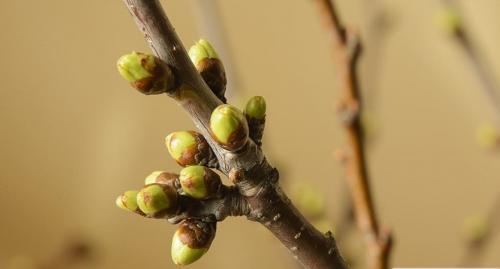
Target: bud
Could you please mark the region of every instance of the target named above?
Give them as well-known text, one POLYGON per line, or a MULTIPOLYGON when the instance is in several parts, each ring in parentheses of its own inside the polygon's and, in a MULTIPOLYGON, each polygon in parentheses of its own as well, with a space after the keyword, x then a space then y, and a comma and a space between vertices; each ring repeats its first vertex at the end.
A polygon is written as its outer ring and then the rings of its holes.
POLYGON ((145 179, 145 185, 153 184, 156 183, 164 185, 168 185, 175 188, 175 182, 179 176, 176 174, 163 171, 155 171, 148 175, 145 179))
POLYGON ((490 226, 486 217, 482 215, 476 215, 474 216, 469 216, 464 220, 462 230, 462 235, 465 240, 469 243, 476 243, 486 238, 490 230, 490 226))
POLYGON ((171 214, 175 212, 177 208, 177 194, 174 188, 170 187, 172 186, 157 184, 152 184, 144 187, 137 195, 137 204, 139 208, 142 212, 148 216, 153 217, 160 217, 166 214, 171 214))
POLYGON ((294 186, 292 194, 295 199, 297 207, 307 216, 311 218, 317 218, 325 215, 326 208, 325 195, 319 190, 314 189, 313 186, 305 184, 302 184, 294 186))
POLYGON ((245 114, 248 118, 253 119, 261 120, 265 117, 266 113, 266 104, 265 99, 261 96, 254 96, 248 100, 245 110, 245 114))
POLYGON ((182 131, 178 132, 175 132, 168 135, 165 140, 165 143, 168 150, 173 159, 181 166, 196 165, 202 165, 207 163, 210 156, 210 150, 209 146, 204 137, 200 134, 196 132, 192 131, 182 131))
POLYGON ((187 219, 181 223, 174 235, 172 240, 171 255, 173 262, 177 265, 187 265, 196 261, 207 252, 215 236, 216 229, 215 227, 215 223, 208 223, 192 219, 187 219))
POLYGON ((447 7, 442 8, 437 15, 436 18, 437 23, 446 33, 451 34, 457 34, 460 30, 462 26, 462 21, 461 16, 456 8, 451 6, 447 6, 447 7))
POLYGON ((172 88, 174 84, 174 76, 170 67, 159 59, 151 55, 137 52, 133 52, 119 58, 117 65, 118 70, 122 77, 131 83, 131 85, 142 93, 147 95, 154 94, 161 94, 172 88))
POLYGON ((201 38, 197 43, 190 48, 189 53, 191 60, 202 77, 207 84, 217 97, 224 102, 226 101, 225 97, 224 97, 227 80, 226 77, 224 67, 217 54, 214 49, 209 42, 201 38))
POLYGON ((487 149, 493 149, 497 146, 499 145, 500 139, 500 135, 498 130, 496 126, 492 123, 483 123, 477 128, 476 133, 476 138, 477 142, 482 148, 487 149))
POLYGON ((132 191, 127 191, 125 192, 121 195, 117 197, 116 201, 116 205, 120 208, 129 211, 134 212, 138 209, 137 200, 136 196, 137 198, 138 191, 134 191, 130 190, 132 191))
POLYGON ((188 196, 198 199, 206 199, 213 198, 217 193, 222 183, 220 177, 214 172, 210 169, 206 167, 202 166, 190 166, 181 170, 179 178, 180 183, 183 190, 188 196))
POLYGON ((247 143, 249 130, 247 122, 242 112, 232 105, 225 104, 219 106, 212 112, 210 120, 210 127, 213 138, 224 148, 228 150, 235 151, 240 149, 247 143))

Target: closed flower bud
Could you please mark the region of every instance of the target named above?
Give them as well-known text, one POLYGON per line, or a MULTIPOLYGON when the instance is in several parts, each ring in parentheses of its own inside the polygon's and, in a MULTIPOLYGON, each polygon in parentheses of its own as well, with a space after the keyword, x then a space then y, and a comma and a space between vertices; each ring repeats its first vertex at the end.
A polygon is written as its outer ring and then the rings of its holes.
POLYGON ((176 191, 173 187, 166 185, 156 184, 152 184, 144 187, 137 195, 137 204, 140 210, 146 215, 152 217, 160 217, 174 213, 177 209, 177 195, 176 191))
POLYGON ((196 165, 202 165, 207 163, 210 156, 210 150, 209 146, 204 137, 200 134, 196 132, 192 131, 178 131, 180 132, 175 132, 168 135, 165 140, 165 143, 168 150, 173 159, 181 166, 196 165))
POLYGON ((248 118, 252 119, 256 119, 260 120, 264 118, 266 114, 266 104, 265 99, 261 96, 254 96, 248 100, 245 110, 245 114, 248 118))
POLYGON ((188 219, 182 222, 172 238, 171 255, 173 262, 177 265, 187 265, 196 261, 204 255, 208 250, 215 236, 216 229, 215 227, 215 223, 208 223, 198 220, 188 219))
POLYGON ((219 176, 209 168, 202 166, 189 166, 181 170, 179 178, 180 184, 184 192, 189 196, 198 199, 206 199, 213 198, 217 193, 219 189, 222 184, 219 176))
POLYGON ((499 145, 500 141, 500 133, 496 125, 492 123, 483 123, 477 128, 476 133, 476 139, 480 146, 485 149, 493 149, 499 145))
POLYGON ((147 95, 152 94, 158 94, 163 93, 172 88, 175 83, 173 74, 170 67, 157 58, 152 55, 137 52, 133 52, 119 58, 117 65, 118 70, 122 77, 131 83, 131 85, 142 93, 147 95))
POLYGON ((463 238, 469 243, 476 243, 485 239, 489 235, 490 231, 490 224, 486 216, 480 215, 476 215, 474 216, 468 216, 464 221, 462 229, 463 238))
POLYGON ((138 208, 137 202, 136 199, 138 192, 139 191, 126 191, 116 199, 116 205, 120 208, 128 211, 135 212, 138 208))
POLYGON ((235 107, 231 105, 224 104, 219 106, 212 112, 210 120, 210 127, 213 138, 224 148, 228 150, 235 151, 240 149, 247 143, 249 130, 247 122, 245 117, 241 111, 235 107))
POLYGON ((226 100, 224 96, 227 82, 224 67, 217 54, 214 49, 209 42, 201 38, 197 43, 190 48, 189 53, 191 60, 204 80, 210 88, 218 98, 225 102, 226 100))
POLYGON ((450 7, 445 7, 440 10, 436 17, 436 21, 439 27, 443 29, 446 33, 451 34, 457 34, 460 30, 462 26, 462 20, 461 16, 458 11, 455 7, 449 6, 450 7))
POLYGON ((163 171, 155 171, 146 177, 144 182, 146 186, 147 185, 157 183, 159 184, 168 185, 175 188, 175 182, 178 177, 178 175, 176 174, 163 171))

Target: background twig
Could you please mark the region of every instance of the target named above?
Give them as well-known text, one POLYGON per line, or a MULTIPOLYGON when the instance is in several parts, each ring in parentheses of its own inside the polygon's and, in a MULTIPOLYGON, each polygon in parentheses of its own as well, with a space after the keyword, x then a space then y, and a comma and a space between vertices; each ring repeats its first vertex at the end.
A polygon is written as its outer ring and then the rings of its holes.
POLYGON ((489 68, 482 58, 476 47, 474 46, 467 28, 464 26, 463 19, 463 15, 459 3, 455 0, 442 0, 444 5, 452 15, 458 16, 456 24, 453 32, 453 36, 464 52, 470 65, 471 65, 480 83, 480 89, 495 116, 495 124, 497 128, 500 128, 500 101, 495 84, 494 78, 489 68))
POLYGON ((369 185, 365 156, 364 152, 363 133, 359 118, 361 104, 355 69, 361 48, 358 35, 353 31, 344 27, 341 23, 332 2, 328 0, 316 0, 324 23, 330 33, 337 70, 337 77, 341 92, 341 99, 339 103, 339 113, 347 139, 344 164, 346 171, 346 176, 350 190, 358 226, 363 234, 368 249, 368 268, 388 268, 388 262, 391 245, 391 233, 386 230, 380 230, 369 185))
POLYGON ((195 17, 202 37, 207 38, 217 49, 223 62, 227 78, 226 95, 229 98, 236 96, 238 94, 238 90, 242 87, 240 78, 233 60, 231 48, 230 48, 227 36, 227 32, 222 21, 222 15, 220 11, 219 5, 216 0, 191 0, 196 13, 195 17))
POLYGON ((460 260, 458 267, 475 267, 480 266, 481 259, 486 251, 492 240, 495 236, 500 226, 500 195, 497 195, 492 206, 487 213, 483 223, 479 225, 481 225, 480 229, 486 229, 483 231, 471 231, 474 232, 481 232, 480 237, 473 240, 468 241, 463 255, 460 260))

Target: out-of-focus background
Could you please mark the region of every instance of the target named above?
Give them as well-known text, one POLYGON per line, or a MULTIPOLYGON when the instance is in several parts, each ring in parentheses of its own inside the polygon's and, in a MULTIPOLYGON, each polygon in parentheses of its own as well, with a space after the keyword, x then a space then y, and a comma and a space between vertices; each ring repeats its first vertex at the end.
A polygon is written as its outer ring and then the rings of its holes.
MULTIPOLYGON (((71 241, 83 244, 76 253, 89 253, 89 259, 63 268, 175 268, 170 259, 170 239, 176 228, 164 221, 144 219, 119 209, 114 204, 115 197, 127 189, 140 188, 144 177, 154 170, 179 171, 178 167, 168 155, 163 143, 164 136, 173 131, 195 128, 186 113, 166 96, 143 96, 132 89, 117 73, 115 63, 118 57, 133 50, 150 51, 121 1, 88 0, 84 1, 51 0, 47 1, 0 1, 1 42, 0 117, 0 268, 32 268, 58 260, 71 241)), ((368 159, 377 208, 383 224, 394 229, 397 238, 392 265, 402 267, 456 266, 466 250, 467 233, 477 234, 481 228, 464 228, 471 218, 482 219, 491 209, 500 192, 500 152, 484 146, 488 137, 484 123, 494 122, 495 116, 467 55, 457 41, 446 32, 436 18, 442 15, 442 2, 437 0, 337 0, 342 20, 359 30, 364 37, 364 53, 360 63, 361 86, 366 96, 366 125, 368 129, 368 159)), ((334 228, 340 220, 346 194, 343 182, 342 166, 335 160, 334 151, 342 147, 343 141, 335 110, 338 91, 328 34, 321 23, 313 1, 304 0, 246 1, 216 0, 223 37, 213 42, 228 49, 220 54, 231 56, 232 88, 227 90, 232 102, 240 106, 251 95, 264 95, 269 106, 264 147, 269 158, 281 171, 283 184, 296 200, 311 201, 323 211, 320 226, 334 228), (300 198, 303 188, 312 189, 315 197, 300 198)), ((294 268, 296 264, 287 251, 265 228, 244 218, 230 218, 218 225, 217 236, 209 252, 190 268, 294 268)), ((500 88, 500 30, 500 2, 496 0, 465 0, 461 2, 463 21, 480 58, 500 88)), ((185 45, 189 46, 199 38, 214 34, 200 26, 199 0, 163 0, 163 4, 185 45)), ((354 227, 352 234, 340 243, 349 259, 362 269, 363 245, 354 227)), ((500 266, 500 237, 494 233, 477 266, 500 266)))

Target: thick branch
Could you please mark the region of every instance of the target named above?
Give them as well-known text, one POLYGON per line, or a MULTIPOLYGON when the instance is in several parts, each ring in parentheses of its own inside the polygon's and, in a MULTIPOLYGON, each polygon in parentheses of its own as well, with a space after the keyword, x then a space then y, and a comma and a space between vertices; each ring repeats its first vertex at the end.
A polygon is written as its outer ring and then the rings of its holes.
POLYGON ((358 227, 364 235, 368 249, 368 258, 369 268, 377 269, 388 268, 388 258, 390 247, 390 233, 380 231, 371 193, 366 165, 363 138, 363 132, 359 117, 361 104, 355 69, 360 51, 359 37, 352 31, 347 31, 340 22, 334 6, 330 0, 316 0, 326 26, 331 35, 337 71, 337 77, 341 91, 341 99, 339 105, 339 112, 347 139, 346 143, 345 162, 346 176, 353 201, 358 227))
POLYGON ((332 268, 344 269, 346 267, 337 251, 334 240, 330 236, 326 237, 307 222, 277 185, 278 176, 277 171, 269 165, 260 149, 253 141, 249 140, 245 147, 237 152, 231 152, 223 149, 210 137, 209 124, 209 118, 212 111, 221 103, 202 80, 191 63, 185 50, 157 0, 124 0, 139 28, 144 34, 154 54, 173 68, 179 86, 167 93, 185 108, 210 145, 216 155, 220 165, 220 170, 228 176, 231 171, 231 176, 241 194, 248 203, 248 218, 264 224, 269 223, 266 227, 288 248, 305 268, 313 268, 317 269, 332 268))

